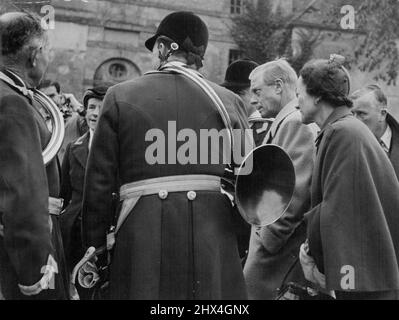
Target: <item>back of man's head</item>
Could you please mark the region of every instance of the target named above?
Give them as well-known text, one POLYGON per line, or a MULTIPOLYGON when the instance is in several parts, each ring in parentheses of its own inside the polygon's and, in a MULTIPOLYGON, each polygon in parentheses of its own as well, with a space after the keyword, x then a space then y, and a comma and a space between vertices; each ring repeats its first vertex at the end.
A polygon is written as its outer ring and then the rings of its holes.
POLYGON ((46 31, 42 28, 40 18, 35 14, 24 12, 9 12, 11 13, 6 13, 0 16, 0 53, 3 59, 9 59, 16 61, 23 50, 28 47, 34 47, 34 41, 43 37, 46 31))
POLYGON ((279 80, 283 83, 288 90, 295 92, 298 77, 295 71, 288 62, 284 59, 279 59, 274 61, 268 62, 258 67, 253 70, 249 77, 252 80, 255 76, 262 75, 264 83, 269 86, 279 80))

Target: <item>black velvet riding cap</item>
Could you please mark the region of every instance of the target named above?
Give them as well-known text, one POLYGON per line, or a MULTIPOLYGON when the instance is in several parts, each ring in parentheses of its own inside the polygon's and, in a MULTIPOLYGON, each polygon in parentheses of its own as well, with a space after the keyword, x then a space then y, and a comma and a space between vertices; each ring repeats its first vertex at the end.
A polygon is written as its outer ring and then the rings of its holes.
POLYGON ((172 13, 165 17, 161 22, 155 35, 147 40, 145 43, 146 48, 152 51, 158 37, 165 36, 173 40, 178 44, 180 49, 189 52, 194 53, 202 57, 204 56, 208 43, 209 34, 208 33, 208 29, 206 25, 198 16, 191 12, 182 11, 172 13))
POLYGON ((250 83, 249 76, 254 69, 259 66, 256 62, 249 60, 237 60, 230 64, 226 71, 225 79, 221 86, 225 87, 232 90, 236 88, 241 89, 245 88, 250 87, 250 83))

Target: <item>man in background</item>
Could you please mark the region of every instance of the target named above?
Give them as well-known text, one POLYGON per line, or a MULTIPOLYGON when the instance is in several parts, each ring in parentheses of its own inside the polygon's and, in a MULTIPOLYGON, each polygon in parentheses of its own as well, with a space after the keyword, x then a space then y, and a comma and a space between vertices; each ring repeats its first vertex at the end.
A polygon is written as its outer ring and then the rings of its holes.
POLYGON ((65 135, 63 143, 59 151, 58 156, 62 163, 64 156, 68 144, 75 141, 89 130, 85 117, 85 109, 82 104, 77 100, 73 94, 69 93, 62 93, 58 82, 49 80, 44 80, 38 88, 41 91, 51 98, 63 114, 65 122, 65 135))
POLYGON ((351 96, 354 104, 352 111, 355 116, 365 124, 367 125, 379 142, 384 150, 388 155, 393 166, 397 177, 399 178, 399 124, 395 119, 388 111, 387 97, 379 86, 374 84, 371 84, 354 92, 351 96))

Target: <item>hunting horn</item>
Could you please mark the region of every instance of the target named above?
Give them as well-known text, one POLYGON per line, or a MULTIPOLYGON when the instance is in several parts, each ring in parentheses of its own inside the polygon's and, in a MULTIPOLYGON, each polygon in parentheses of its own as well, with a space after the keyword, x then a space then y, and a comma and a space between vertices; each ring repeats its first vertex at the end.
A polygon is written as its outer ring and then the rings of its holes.
POLYGON ((45 110, 48 115, 51 122, 51 136, 50 140, 45 148, 42 153, 45 166, 47 166, 53 159, 56 156, 62 145, 65 133, 64 121, 63 117, 56 104, 46 95, 42 92, 34 88, 33 93, 33 97, 45 110))
POLYGON ((280 147, 276 145, 269 144, 253 149, 246 157, 241 165, 236 179, 235 188, 236 203, 241 216, 251 225, 263 227, 274 223, 284 214, 291 202, 295 186, 295 170, 292 161, 287 153, 280 147), (253 165, 251 174, 239 174, 244 167, 250 165, 251 160, 253 165))

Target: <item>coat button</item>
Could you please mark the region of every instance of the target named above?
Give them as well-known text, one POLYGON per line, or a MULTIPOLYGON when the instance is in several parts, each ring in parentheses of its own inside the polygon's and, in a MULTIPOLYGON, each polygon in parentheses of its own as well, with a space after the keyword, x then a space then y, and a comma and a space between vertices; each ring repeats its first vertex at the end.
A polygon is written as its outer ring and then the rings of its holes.
POLYGON ((165 200, 168 196, 168 192, 166 190, 163 190, 159 191, 159 198, 163 200, 165 200))
POLYGON ((196 198, 196 192, 194 191, 189 191, 187 194, 187 198, 191 201, 195 200, 196 198))

